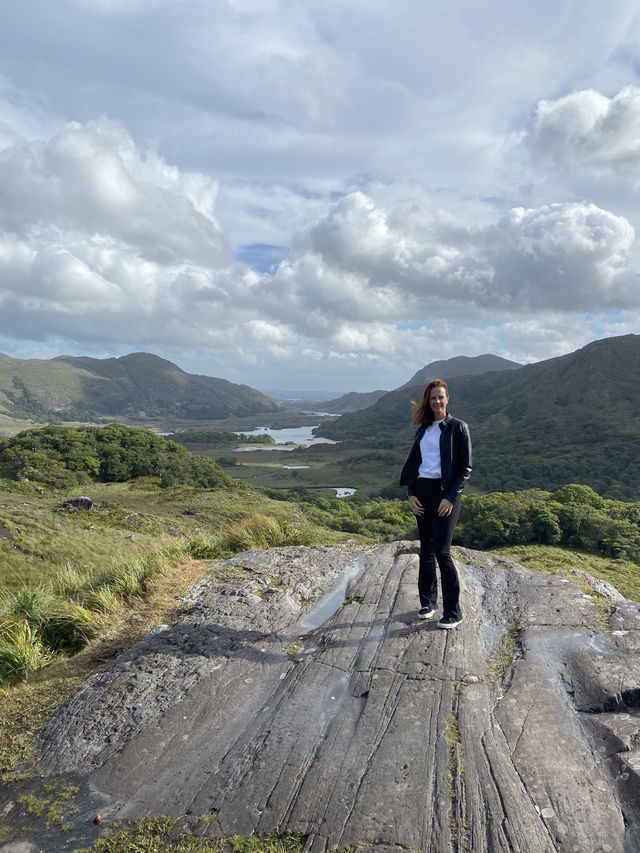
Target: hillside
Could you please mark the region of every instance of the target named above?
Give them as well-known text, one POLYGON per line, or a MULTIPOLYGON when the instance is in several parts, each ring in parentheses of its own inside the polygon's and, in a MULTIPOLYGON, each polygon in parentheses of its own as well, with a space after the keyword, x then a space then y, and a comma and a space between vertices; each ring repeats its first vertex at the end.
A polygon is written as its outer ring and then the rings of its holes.
POLYGON ((12 418, 28 418, 42 421, 89 420, 103 417, 140 419, 169 416, 195 420, 214 419, 276 411, 281 408, 277 401, 248 386, 234 384, 223 379, 186 373, 171 362, 149 353, 134 353, 118 358, 98 359, 86 357, 61 356, 50 360, 0 358, 0 413, 12 418))
POLYGON ((425 386, 433 378, 440 377, 449 379, 454 377, 476 375, 493 371, 515 370, 523 366, 519 363, 491 354, 485 354, 475 357, 459 356, 444 360, 432 362, 415 373, 413 377, 399 388, 413 387, 421 384, 425 386))
MULTIPOLYGON (((596 341, 571 354, 518 368, 470 376, 449 377, 445 367, 441 372, 448 381, 451 396, 450 411, 470 424, 474 449, 473 487, 482 491, 504 491, 534 487, 552 490, 567 482, 586 483, 607 497, 636 500, 640 492, 640 398, 637 391, 640 381, 640 336, 629 335, 596 341)), ((423 383, 394 390, 366 410, 341 416, 339 420, 319 427, 318 434, 338 440, 355 440, 392 451, 400 460, 412 436, 410 400, 422 397, 423 383)))
POLYGON ((373 405, 383 396, 388 392, 380 390, 369 392, 352 392, 345 394, 338 398, 322 403, 322 407, 323 411, 338 414, 362 410, 373 405))

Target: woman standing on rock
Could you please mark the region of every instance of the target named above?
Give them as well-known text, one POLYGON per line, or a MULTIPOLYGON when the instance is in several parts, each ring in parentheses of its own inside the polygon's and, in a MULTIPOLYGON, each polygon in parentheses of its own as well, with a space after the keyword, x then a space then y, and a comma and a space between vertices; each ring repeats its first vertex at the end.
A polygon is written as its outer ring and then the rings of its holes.
POLYGON ((420 619, 427 619, 434 614, 437 603, 437 586, 436 561, 440 569, 443 605, 443 616, 437 624, 440 628, 451 629, 460 624, 462 617, 459 601, 460 586, 457 572, 450 550, 455 527, 459 517, 462 491, 472 469, 472 453, 468 424, 449 415, 447 408, 449 400, 447 384, 441 379, 434 379, 426 387, 422 401, 418 403, 411 401, 414 408, 412 424, 419 427, 401 475, 400 484, 408 486, 408 502, 417 519, 420 542, 418 589, 421 609, 418 614, 420 619))

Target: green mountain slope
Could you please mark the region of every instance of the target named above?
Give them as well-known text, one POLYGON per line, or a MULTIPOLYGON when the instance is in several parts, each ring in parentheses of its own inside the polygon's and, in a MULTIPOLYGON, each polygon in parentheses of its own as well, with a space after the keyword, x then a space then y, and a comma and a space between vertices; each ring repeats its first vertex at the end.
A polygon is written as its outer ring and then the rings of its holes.
POLYGON ((146 418, 169 416, 187 419, 214 419, 276 411, 282 407, 275 400, 248 386, 234 384, 225 380, 186 373, 171 362, 149 353, 134 353, 120 358, 98 359, 83 357, 62 356, 49 360, 0 358, 0 412, 10 417, 46 420, 74 420, 102 416, 113 417, 146 418))
MULTIPOLYGON (((448 377, 451 413, 469 422, 474 448, 473 486, 483 491, 521 489, 531 487, 554 489, 568 482, 586 483, 609 497, 638 500, 640 489, 640 336, 629 335, 596 341, 571 354, 515 369, 470 376, 448 377)), ((425 387, 421 384, 399 388, 381 398, 373 407, 345 415, 318 430, 322 435, 339 440, 356 440, 392 450, 402 457, 412 436, 410 399, 420 399, 425 387)))
POLYGON ((513 370, 522 367, 520 363, 508 360, 492 354, 486 354, 475 357, 459 356, 430 363, 421 369, 408 381, 401 388, 412 387, 416 385, 425 385, 432 379, 438 377, 450 379, 454 377, 475 375, 494 371, 513 370))

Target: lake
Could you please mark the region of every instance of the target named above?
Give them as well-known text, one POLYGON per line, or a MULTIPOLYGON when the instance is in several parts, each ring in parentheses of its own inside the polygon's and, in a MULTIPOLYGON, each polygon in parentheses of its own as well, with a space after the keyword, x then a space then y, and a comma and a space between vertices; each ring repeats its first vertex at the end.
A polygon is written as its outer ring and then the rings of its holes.
POLYGON ((254 435, 267 434, 273 437, 278 445, 244 445, 237 448, 238 452, 258 450, 269 450, 289 451, 297 448, 293 446, 277 446, 293 442, 296 446, 303 445, 309 446, 324 443, 335 444, 335 441, 313 435, 312 431, 317 425, 291 428, 273 429, 262 427, 251 430, 235 430, 236 434, 243 434, 249 436, 254 435))

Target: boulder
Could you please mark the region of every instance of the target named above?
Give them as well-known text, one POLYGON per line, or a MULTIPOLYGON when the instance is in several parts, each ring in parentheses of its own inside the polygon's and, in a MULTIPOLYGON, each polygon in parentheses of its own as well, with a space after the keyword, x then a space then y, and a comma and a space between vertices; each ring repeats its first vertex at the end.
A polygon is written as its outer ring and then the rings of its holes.
POLYGON ((63 506, 67 507, 78 508, 89 510, 91 510, 93 506, 93 501, 91 498, 84 496, 78 496, 67 499, 63 502, 63 506))

